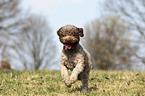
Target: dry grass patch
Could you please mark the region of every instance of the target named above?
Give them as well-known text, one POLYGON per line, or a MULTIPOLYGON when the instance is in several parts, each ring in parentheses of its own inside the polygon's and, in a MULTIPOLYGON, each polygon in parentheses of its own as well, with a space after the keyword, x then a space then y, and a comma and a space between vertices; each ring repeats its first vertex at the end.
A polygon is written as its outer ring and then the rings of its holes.
POLYGON ((89 86, 89 91, 86 93, 81 92, 80 89, 81 82, 79 81, 76 82, 71 88, 67 88, 62 81, 62 79, 60 75, 60 71, 50 71, 46 70, 30 71, 19 71, 13 70, 11 71, 0 71, 0 95, 26 95, 49 95, 68 96, 66 95, 72 96, 76 95, 75 96, 79 95, 84 96, 107 95, 112 96, 116 95, 115 96, 121 95, 119 96, 129 96, 136 95, 141 96, 145 95, 145 90, 144 92, 145 86, 145 72, 131 71, 104 71, 100 70, 94 71, 93 69, 90 73, 89 86))

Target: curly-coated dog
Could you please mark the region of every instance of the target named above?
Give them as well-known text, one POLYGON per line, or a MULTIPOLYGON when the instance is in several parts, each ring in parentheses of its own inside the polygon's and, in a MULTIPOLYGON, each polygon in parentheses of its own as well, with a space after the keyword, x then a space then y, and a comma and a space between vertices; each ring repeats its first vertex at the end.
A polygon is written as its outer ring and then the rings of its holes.
POLYGON ((65 84, 67 87, 71 87, 72 84, 75 83, 76 80, 81 80, 82 82, 82 91, 87 91, 88 89, 89 71, 90 73, 91 65, 90 56, 88 52, 84 49, 83 49, 79 43, 80 39, 80 37, 82 37, 84 36, 82 28, 78 28, 72 25, 68 25, 61 27, 57 32, 58 37, 59 35, 60 42, 64 45, 63 48, 61 55, 61 75, 65 84), (68 70, 72 71, 71 75, 69 78, 68 74, 68 70))

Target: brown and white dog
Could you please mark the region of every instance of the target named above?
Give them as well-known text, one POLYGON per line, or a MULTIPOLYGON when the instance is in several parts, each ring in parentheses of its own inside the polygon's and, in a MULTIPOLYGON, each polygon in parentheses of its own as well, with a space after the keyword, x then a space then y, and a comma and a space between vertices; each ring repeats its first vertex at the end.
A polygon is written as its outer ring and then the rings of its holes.
POLYGON ((84 36, 82 28, 78 28, 72 25, 67 25, 62 27, 57 31, 57 33, 58 35, 61 43, 64 45, 63 48, 61 55, 61 65, 60 63, 61 69, 61 75, 65 84, 67 87, 71 87, 72 84, 75 83, 76 80, 81 80, 82 82, 82 91, 88 91, 88 86, 89 74, 91 67, 91 62, 89 53, 84 49, 83 49, 79 43, 80 39, 80 37, 82 37, 84 36), (70 78, 68 75, 68 70, 72 71, 71 76, 70 78))

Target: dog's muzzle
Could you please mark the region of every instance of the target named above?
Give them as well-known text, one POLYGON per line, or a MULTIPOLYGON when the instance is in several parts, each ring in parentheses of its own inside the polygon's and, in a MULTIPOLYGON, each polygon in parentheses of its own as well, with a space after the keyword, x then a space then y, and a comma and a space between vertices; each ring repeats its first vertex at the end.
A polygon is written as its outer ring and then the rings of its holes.
POLYGON ((62 37, 60 41, 62 42, 60 43, 67 44, 71 44, 76 43, 80 40, 79 39, 74 37, 75 36, 64 36, 66 37, 62 37))

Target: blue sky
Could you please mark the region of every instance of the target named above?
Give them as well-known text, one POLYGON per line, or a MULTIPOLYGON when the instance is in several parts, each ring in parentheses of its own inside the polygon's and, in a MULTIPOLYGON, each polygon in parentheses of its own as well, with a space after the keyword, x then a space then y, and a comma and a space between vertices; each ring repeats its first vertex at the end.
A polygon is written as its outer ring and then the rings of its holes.
POLYGON ((60 27, 68 24, 72 24, 78 27, 84 27, 84 25, 88 22, 89 22, 97 17, 97 5, 99 0, 23 0, 22 4, 24 9, 26 10, 30 9, 30 11, 39 14, 41 14, 46 17, 49 22, 51 29, 52 27, 53 32, 56 32, 60 27))

